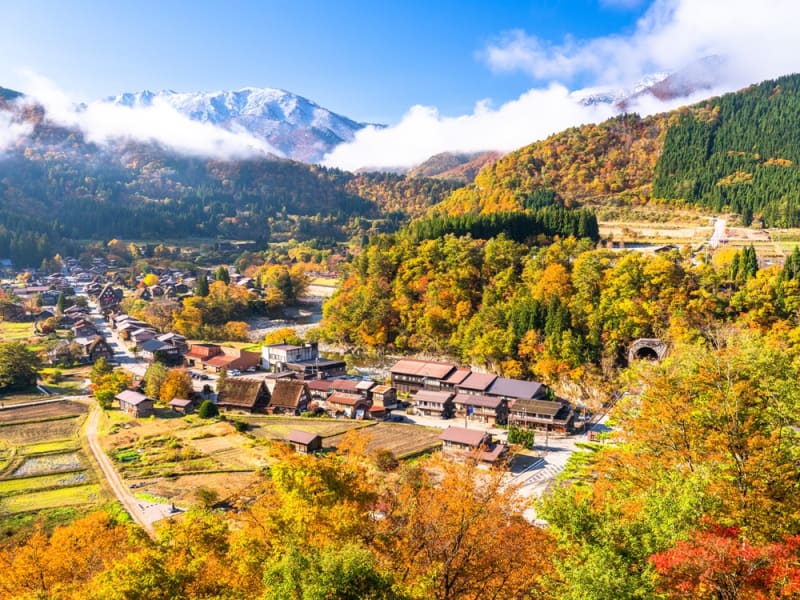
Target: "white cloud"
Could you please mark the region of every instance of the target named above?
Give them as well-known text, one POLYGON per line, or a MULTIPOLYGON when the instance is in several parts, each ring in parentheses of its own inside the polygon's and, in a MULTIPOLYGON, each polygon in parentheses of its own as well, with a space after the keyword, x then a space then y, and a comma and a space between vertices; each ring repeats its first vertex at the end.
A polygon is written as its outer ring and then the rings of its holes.
POLYGON ((156 100, 152 106, 131 108, 103 102, 96 102, 81 106, 72 101, 68 95, 47 79, 27 71, 26 97, 44 106, 48 120, 63 126, 80 128, 88 141, 104 145, 117 141, 153 142, 179 153, 224 159, 243 158, 271 153, 280 156, 280 152, 266 142, 244 131, 232 132, 210 124, 193 121, 165 103, 156 100))
POLYGON ((0 111, 0 152, 1 152, 13 145, 20 139, 28 135, 32 132, 32 126, 28 123, 21 123, 13 121, 11 113, 4 111, 0 111))
POLYGON ((324 164, 349 169, 364 167, 402 167, 417 164, 438 153, 448 151, 511 150, 576 123, 600 120, 612 115, 614 111, 608 106, 585 107, 570 99, 569 92, 564 86, 554 85, 546 89, 530 91, 494 110, 486 101, 479 102, 471 114, 457 117, 443 117, 435 108, 417 105, 409 110, 398 125, 382 129, 371 127, 358 131, 353 142, 338 146, 325 157, 324 164))
MULTIPOLYGON (((493 71, 520 71, 530 74, 540 85, 494 110, 485 102, 479 103, 471 115, 443 118, 435 107, 414 106, 398 124, 384 129, 369 129, 359 132, 351 143, 338 146, 325 157, 324 164, 350 169, 365 167, 410 167, 442 151, 512 150, 570 126, 603 120, 614 112, 610 106, 578 106, 565 87, 575 80, 591 86, 627 87, 651 73, 676 71, 713 54, 725 59, 715 68, 716 88, 700 92, 689 98, 663 103, 645 95, 626 109, 649 115, 766 79, 800 71, 800 38, 794 30, 800 19, 800 3, 795 0, 763 0, 756 4, 749 0, 655 0, 629 35, 612 35, 584 40, 568 37, 556 43, 516 30, 508 32, 480 54, 493 71)), ((634 0, 604 0, 615 5, 632 4, 634 0)))
POLYGON ((635 31, 629 36, 612 35, 585 40, 577 40, 569 37, 559 43, 549 42, 519 30, 508 32, 484 50, 483 59, 495 71, 523 71, 538 79, 555 79, 566 82, 580 75, 598 84, 616 84, 635 79, 648 72, 678 69, 692 61, 713 54, 724 56, 734 67, 735 83, 739 85, 789 72, 799 67, 800 36, 795 35, 794 25, 800 18, 800 4, 793 0, 764 0, 756 4, 748 0, 656 0, 637 24, 635 31))

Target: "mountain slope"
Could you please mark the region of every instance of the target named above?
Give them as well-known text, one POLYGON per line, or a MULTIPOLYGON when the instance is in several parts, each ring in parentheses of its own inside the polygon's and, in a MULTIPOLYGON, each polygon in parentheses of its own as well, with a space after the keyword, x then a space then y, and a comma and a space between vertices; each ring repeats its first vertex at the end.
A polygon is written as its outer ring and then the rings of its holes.
POLYGON ((234 91, 183 93, 167 90, 156 93, 148 91, 129 93, 107 98, 101 102, 133 108, 144 108, 156 105, 166 105, 195 121, 213 124, 234 132, 244 130, 267 142, 282 152, 285 157, 304 162, 317 162, 336 145, 353 139, 355 132, 366 126, 330 111, 301 96, 279 89, 250 87, 234 91))
POLYGON ((767 225, 800 226, 800 203, 795 190, 800 189, 800 75, 790 75, 668 113, 642 118, 634 114, 620 116, 598 124, 572 128, 511 153, 481 171, 472 185, 459 189, 432 211, 439 214, 487 213, 531 208, 554 202, 565 206, 601 205, 607 202, 643 202, 653 198, 692 203, 716 210, 731 210, 742 213, 746 220, 759 216, 767 225))
POLYGON ((408 175, 412 177, 430 177, 460 182, 466 184, 472 182, 479 171, 488 164, 500 158, 501 154, 496 152, 462 153, 445 152, 435 155, 408 171, 408 175))

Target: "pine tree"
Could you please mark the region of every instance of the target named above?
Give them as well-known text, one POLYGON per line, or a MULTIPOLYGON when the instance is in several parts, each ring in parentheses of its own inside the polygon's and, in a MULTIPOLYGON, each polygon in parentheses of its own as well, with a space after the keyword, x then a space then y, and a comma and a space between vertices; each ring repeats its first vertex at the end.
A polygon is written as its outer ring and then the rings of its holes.
POLYGON ((201 272, 198 276, 197 280, 196 295, 200 297, 204 297, 208 296, 209 292, 208 277, 206 272, 201 272))

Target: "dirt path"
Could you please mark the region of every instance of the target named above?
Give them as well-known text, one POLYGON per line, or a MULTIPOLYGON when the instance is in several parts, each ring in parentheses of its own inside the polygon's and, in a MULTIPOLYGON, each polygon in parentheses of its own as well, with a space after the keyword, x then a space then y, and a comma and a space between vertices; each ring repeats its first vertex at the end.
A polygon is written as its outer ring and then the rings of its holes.
POLYGON ((145 510, 138 500, 132 495, 122 480, 108 457, 102 449, 97 439, 97 433, 100 410, 96 404, 92 407, 86 430, 86 433, 90 448, 105 477, 117 498, 136 523, 144 529, 151 537, 155 538, 155 530, 152 524, 154 520, 145 510))

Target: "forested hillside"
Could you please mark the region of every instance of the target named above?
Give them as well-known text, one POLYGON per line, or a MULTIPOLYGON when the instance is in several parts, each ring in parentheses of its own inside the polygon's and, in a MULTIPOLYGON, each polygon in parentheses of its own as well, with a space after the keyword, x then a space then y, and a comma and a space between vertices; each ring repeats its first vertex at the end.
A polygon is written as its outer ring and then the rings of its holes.
POLYGON ((24 117, 36 125, 33 138, 0 158, 0 257, 10 257, 16 264, 33 266, 58 251, 63 253, 70 248, 69 240, 102 239, 177 239, 189 237, 251 239, 262 241, 288 239, 342 241, 353 235, 396 229, 399 223, 437 203, 454 189, 455 184, 439 180, 378 174, 354 174, 290 161, 262 159, 221 162, 180 156, 152 146, 132 145, 110 149, 87 143, 79 133, 46 124, 40 111, 31 110, 24 117))
POLYGON ((669 113, 642 118, 632 113, 597 124, 572 128, 509 154, 480 172, 472 185, 461 188, 435 209, 436 213, 456 214, 518 210, 547 197, 564 206, 584 205, 599 206, 611 200, 637 204, 654 198, 688 203, 716 211, 728 210, 741 213, 746 223, 759 216, 767 226, 797 226, 800 222, 796 191, 800 182, 800 75, 791 75, 669 113))

